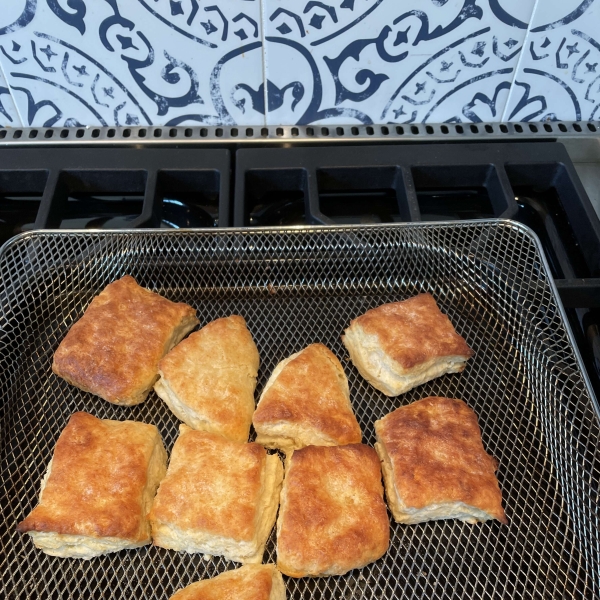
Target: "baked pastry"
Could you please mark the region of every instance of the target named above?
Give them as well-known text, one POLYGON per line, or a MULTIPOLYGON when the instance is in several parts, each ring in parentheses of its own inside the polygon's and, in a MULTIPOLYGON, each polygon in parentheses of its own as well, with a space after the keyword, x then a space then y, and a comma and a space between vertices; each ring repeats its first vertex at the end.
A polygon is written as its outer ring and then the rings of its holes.
POLYGON ((387 551, 389 544, 389 521, 384 501, 379 460, 374 450, 366 445, 355 444, 343 446, 327 447, 309 446, 294 452, 289 460, 281 496, 281 504, 277 527, 277 566, 282 573, 294 577, 341 575, 355 568, 360 568, 378 559, 387 551))
POLYGON ((160 485, 150 515, 154 545, 174 550, 224 556, 228 559, 244 563, 261 563, 266 541, 275 522, 284 467, 277 455, 268 455, 263 447, 255 443, 240 443, 231 441, 218 434, 193 430, 181 424, 179 437, 174 446, 167 475, 160 485))
POLYGON ((341 364, 334 354, 323 344, 314 344, 280 362, 274 370, 263 391, 252 420, 257 435, 256 442, 270 448, 278 448, 289 454, 293 450, 309 445, 333 446, 360 442, 362 437, 361 430, 352 409, 347 379, 341 364))
POLYGON ((382 305, 353 320, 342 338, 353 363, 363 377, 376 388, 388 396, 396 396, 446 373, 455 373, 463 371, 467 361, 473 354, 464 339, 456 333, 448 317, 440 311, 433 297, 429 294, 421 294, 404 301, 382 305))
POLYGON ((203 580, 192 584, 173 595, 170 600, 286 600, 286 594, 285 586, 280 572, 276 569, 275 565, 268 564, 266 565, 246 565, 234 570, 225 572, 211 579, 203 580))
POLYGON ((158 361, 199 323, 194 308, 182 303, 174 303, 138 285, 133 277, 125 276, 107 286, 90 304, 82 317, 71 328, 55 352, 52 368, 53 372, 78 388, 96 395, 112 403, 129 406, 144 402, 158 376, 158 361))
POLYGON ((254 393, 259 364, 258 351, 244 320, 240 315, 214 320, 187 338, 170 351, 159 363, 159 378, 154 387, 159 397, 163 399, 175 415, 193 429, 219 433, 235 441, 245 442, 248 438, 254 407, 254 393))
POLYGON ((147 518, 158 484, 165 474, 167 457, 159 432, 155 426, 138 422, 102 420, 84 412, 78 412, 73 414, 59 438, 41 485, 39 504, 17 527, 18 532, 30 534, 36 547, 53 556, 89 559, 106 553, 143 546, 151 542, 150 524, 147 518))
POLYGON ((502 505, 502 497, 495 474, 497 463, 483 448, 480 431, 475 413, 461 400, 438 397, 428 397, 398 409, 375 422, 377 442, 375 447, 381 460, 388 504, 396 522, 411 524, 440 519, 458 519, 472 524, 495 518, 506 525, 507 521, 502 505))

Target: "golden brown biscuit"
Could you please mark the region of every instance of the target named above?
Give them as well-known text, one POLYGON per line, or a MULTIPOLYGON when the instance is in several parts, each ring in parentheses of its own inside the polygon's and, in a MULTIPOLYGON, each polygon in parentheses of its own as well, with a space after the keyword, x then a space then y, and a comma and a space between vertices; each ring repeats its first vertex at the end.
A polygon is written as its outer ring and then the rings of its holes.
POLYGON ((72 327, 55 352, 52 369, 55 373, 80 389, 95 394, 112 403, 128 406, 144 402, 158 376, 158 361, 199 323, 194 308, 182 303, 175 303, 139 286, 131 276, 126 276, 107 286, 90 304, 82 317, 72 327))
POLYGON ((285 600, 286 596, 285 586, 281 574, 273 564, 266 565, 247 565, 234 570, 225 572, 211 579, 200 581, 192 584, 173 595, 170 600, 285 600))
POLYGON ((254 408, 254 394, 259 363, 258 351, 244 320, 240 315, 215 320, 190 336, 170 351, 159 363, 160 378, 156 383, 154 389, 177 417, 194 429, 215 432, 235 441, 247 441, 254 408))
POLYGON ((281 496, 281 505, 277 526, 277 566, 281 572, 292 577, 341 575, 355 568, 360 568, 380 558, 387 550, 389 543, 389 521, 384 501, 379 460, 374 450, 366 445, 354 445, 327 447, 309 446, 294 452, 289 460, 281 496))
POLYGON ((73 414, 59 438, 42 484, 39 504, 17 527, 18 532, 29 533, 35 545, 49 555, 64 557, 77 557, 86 559, 127 548, 135 548, 151 543, 150 525, 147 516, 159 483, 165 474, 167 456, 159 433, 156 426, 130 421, 101 420, 83 412, 73 414))
POLYGON ((473 354, 463 338, 457 334, 448 317, 440 311, 433 297, 429 294, 421 294, 404 301, 382 305, 353 320, 342 338, 353 363, 364 378, 376 388, 388 396, 396 396, 444 374, 461 372, 465 368, 466 362, 473 354))
POLYGON ((181 424, 179 437, 174 446, 167 474, 158 491, 150 515, 154 545, 180 551, 204 553, 210 555, 222 555, 231 560, 246 563, 261 563, 264 547, 276 517, 283 473, 282 461, 275 455, 268 455, 263 447, 255 443, 240 443, 231 441, 218 434, 193 430, 181 424))
POLYGON ((351 406, 347 379, 339 361, 327 347, 321 344, 313 344, 278 364, 265 387, 252 420, 257 434, 256 442, 271 448, 278 448, 287 453, 308 445, 341 445, 361 442, 362 433, 351 406))
POLYGON ((455 518, 470 523, 495 519, 505 524, 508 522, 502 507, 502 497, 495 474, 496 461, 484 451, 476 415, 462 400, 434 397, 429 397, 397 409, 374 423, 377 439, 376 449, 381 459, 388 503, 396 521, 411 524, 440 519, 455 518))

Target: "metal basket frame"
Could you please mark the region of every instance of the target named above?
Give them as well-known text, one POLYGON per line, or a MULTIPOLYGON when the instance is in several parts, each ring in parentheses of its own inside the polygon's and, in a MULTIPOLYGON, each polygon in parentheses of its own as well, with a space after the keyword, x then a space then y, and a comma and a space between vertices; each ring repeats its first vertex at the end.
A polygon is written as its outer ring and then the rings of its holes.
MULTIPOLYGON (((288 598, 600 598, 600 447, 599 410, 537 237, 521 223, 494 220, 452 223, 175 231, 48 231, 27 233, 10 240, 0 251, 0 595, 4 598, 168 598, 180 587, 238 566, 219 557, 211 559, 151 547, 112 554, 89 561, 52 558, 35 549, 28 538, 15 533, 15 525, 36 505, 41 479, 57 439, 72 412, 83 409, 101 418, 134 419, 158 425, 169 452, 177 434, 178 421, 153 393, 145 403, 131 408, 117 407, 72 387, 51 373, 50 364, 57 345, 94 296, 111 281, 129 272, 142 284, 174 300, 189 302, 197 308, 202 323, 237 312, 245 317, 261 354, 257 397, 277 362, 315 341, 325 342, 342 361, 349 381, 353 405, 367 444, 374 444, 374 421, 397 407, 429 395, 463 398, 478 414, 485 449, 499 460, 498 476, 510 525, 488 523, 475 526, 452 520, 405 526, 391 522, 391 548, 379 561, 341 577, 286 580, 288 598), (404 299, 422 291, 430 291, 475 352, 464 373, 441 377, 397 398, 387 398, 364 381, 349 361, 339 337, 351 319, 381 303, 404 299)), ((264 562, 276 560, 274 531, 267 545, 264 562)))

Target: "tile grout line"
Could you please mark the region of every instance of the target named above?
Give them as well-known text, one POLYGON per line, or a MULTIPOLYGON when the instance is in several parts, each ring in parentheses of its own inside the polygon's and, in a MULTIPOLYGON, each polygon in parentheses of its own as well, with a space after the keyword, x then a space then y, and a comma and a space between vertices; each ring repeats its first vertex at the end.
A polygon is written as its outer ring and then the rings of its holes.
POLYGON ((261 25, 262 51, 262 63, 263 85, 264 107, 264 121, 263 126, 268 127, 268 121, 267 117, 268 113, 268 94, 267 71, 266 33, 265 6, 266 0, 260 0, 259 5, 261 25))
POLYGON ((20 127, 26 126, 25 124, 26 122, 22 115, 17 103, 15 99, 11 84, 10 84, 3 66, 2 61, 0 61, 0 70, 3 76, 10 94, 11 99, 15 108, 16 113, 19 118, 20 122, 18 125, 20 127))
POLYGON ((517 62, 511 84, 507 100, 501 117, 500 122, 507 122, 508 112, 510 105, 516 78, 519 72, 522 62, 525 58, 527 44, 531 26, 534 21, 538 7, 545 1, 543 0, 536 0, 528 24, 526 33, 524 37, 522 49, 517 62))

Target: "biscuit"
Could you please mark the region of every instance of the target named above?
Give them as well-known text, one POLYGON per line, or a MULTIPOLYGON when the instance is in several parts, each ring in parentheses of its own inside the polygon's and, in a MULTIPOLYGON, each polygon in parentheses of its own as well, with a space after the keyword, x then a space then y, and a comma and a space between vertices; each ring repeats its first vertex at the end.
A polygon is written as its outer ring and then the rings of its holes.
POLYGON ((277 566, 282 573, 292 577, 342 575, 355 568, 360 568, 378 559, 387 551, 389 544, 389 521, 384 501, 379 459, 373 448, 360 444, 326 447, 309 446, 294 452, 289 460, 281 495, 281 504, 277 527, 277 566))
POLYGON ((506 525, 507 521, 502 505, 502 497, 495 474, 497 462, 485 452, 476 415, 462 400, 434 397, 428 397, 398 409, 375 422, 377 440, 376 449, 382 462, 387 501, 395 520, 401 523, 411 524, 440 519, 458 519, 472 524, 495 518, 506 525))
POLYGON ((193 429, 219 433, 232 440, 242 442, 247 441, 255 405, 254 394, 259 364, 258 351, 244 320, 240 315, 214 320, 187 338, 170 351, 159 363, 159 378, 154 387, 157 395, 164 400, 174 414, 193 429))
POLYGON ((263 391, 252 420, 257 434, 256 442, 270 448, 279 448, 288 454, 294 450, 309 445, 333 446, 361 442, 362 433, 352 409, 347 379, 341 364, 332 352, 323 344, 313 344, 293 355, 278 364, 263 391))
POLYGON ((261 563, 265 544, 275 521, 283 473, 282 461, 275 455, 268 455, 263 447, 255 443, 240 443, 231 441, 218 434, 193 430, 181 424, 179 437, 174 446, 167 474, 159 488, 150 515, 154 545, 180 551, 223 556, 230 560, 245 563, 261 563))
POLYGON ((159 483, 165 474, 167 457, 159 432, 155 426, 137 422, 102 420, 81 411, 73 414, 59 438, 41 486, 39 504, 17 527, 17 531, 30 534, 36 547, 53 556, 88 558, 128 548, 135 548, 151 543, 150 525, 147 516, 159 483))
POLYGON ((467 361, 473 354, 464 339, 456 333, 448 317, 440 311, 433 297, 429 294, 421 294, 404 301, 382 305, 353 320, 342 339, 356 368, 369 383, 388 396, 396 396, 446 373, 455 373, 463 371, 467 361))
POLYGON ((280 572, 276 569, 275 565, 268 564, 266 565, 247 565, 231 571, 227 571, 211 579, 203 580, 192 584, 174 594, 170 600, 285 600, 286 596, 285 586, 280 572))
POLYGON ((133 277, 125 276, 107 286, 90 304, 84 314, 71 328, 55 352, 52 367, 53 372, 78 388, 96 395, 112 403, 126 406, 138 404, 145 400, 158 376, 158 361, 199 323, 194 308, 182 303, 175 303, 138 285, 133 277))

